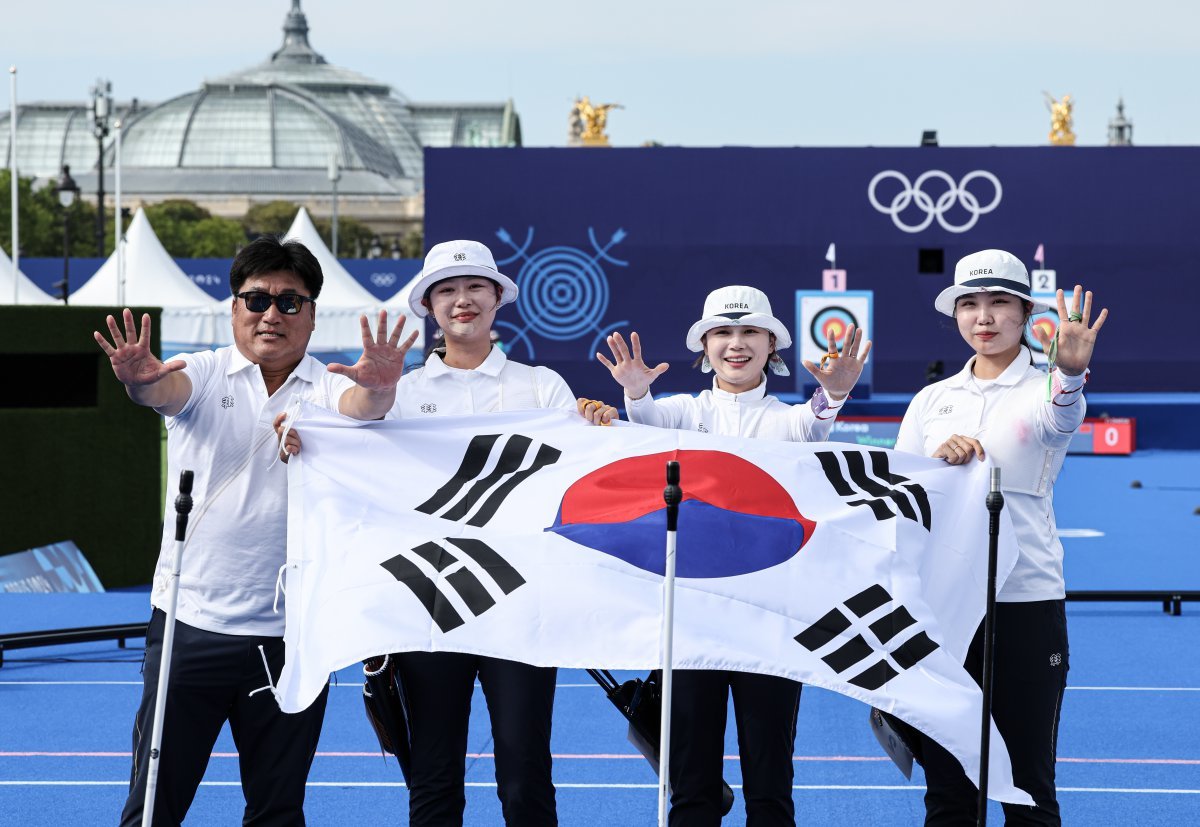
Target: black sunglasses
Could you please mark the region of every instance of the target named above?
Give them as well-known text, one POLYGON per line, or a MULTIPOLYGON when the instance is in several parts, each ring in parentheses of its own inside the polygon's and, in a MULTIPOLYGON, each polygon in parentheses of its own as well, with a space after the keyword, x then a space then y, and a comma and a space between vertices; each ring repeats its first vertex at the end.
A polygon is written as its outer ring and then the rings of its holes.
POLYGON ((275 295, 259 291, 249 291, 236 294, 236 298, 242 299, 248 311, 255 313, 261 313, 266 312, 273 302, 281 314, 290 315, 298 314, 306 302, 315 302, 313 298, 306 296, 290 293, 275 295))

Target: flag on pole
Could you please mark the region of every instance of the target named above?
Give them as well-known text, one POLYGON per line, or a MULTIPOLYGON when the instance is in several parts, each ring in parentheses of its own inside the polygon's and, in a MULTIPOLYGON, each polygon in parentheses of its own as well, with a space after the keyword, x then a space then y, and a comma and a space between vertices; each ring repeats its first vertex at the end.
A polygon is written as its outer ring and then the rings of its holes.
MULTIPOLYGON (((961 665, 985 608, 988 464, 953 467, 929 458, 836 443, 784 443, 638 426, 589 428, 574 414, 551 410, 421 420, 357 423, 306 403, 295 421, 305 448, 288 466, 290 498, 286 576, 286 663, 275 694, 285 712, 303 709, 315 699, 334 670, 388 651, 449 651, 482 654, 545 666, 647 670, 659 664, 665 527, 663 475, 667 459, 680 462, 683 497, 679 512, 673 667, 736 670, 784 676, 840 692, 905 720, 941 742, 977 780, 982 693, 961 665)), ((1033 799, 1014 786, 1005 742, 992 726, 989 793, 999 800, 1031 805, 1033 799)), ((1002 582, 1017 558, 1012 529, 1003 513, 998 576, 1002 582)))
POLYGON ((1038 264, 1044 267, 1044 244, 1039 244, 1033 258, 1038 264))
POLYGON ((836 250, 835 243, 831 242, 827 250, 824 258, 832 264, 830 265, 834 265, 836 260, 836 250))

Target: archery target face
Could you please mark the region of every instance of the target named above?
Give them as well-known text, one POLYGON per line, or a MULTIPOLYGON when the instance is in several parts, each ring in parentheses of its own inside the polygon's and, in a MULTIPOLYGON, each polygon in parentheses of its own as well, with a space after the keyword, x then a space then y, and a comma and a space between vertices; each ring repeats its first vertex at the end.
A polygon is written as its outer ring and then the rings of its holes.
MULTIPOLYGON (((1026 337, 1030 344, 1032 355, 1036 365, 1046 365, 1047 359, 1042 344, 1034 334, 1035 328, 1042 330, 1052 338, 1056 333, 1059 320, 1057 310, 1052 307, 1052 309, 1033 315, 1026 326, 1026 337)), ((1035 299, 1053 304, 1054 296, 1047 296, 1034 294, 1035 299)))
MULTIPOLYGON (((819 364, 822 355, 828 352, 828 338, 832 336, 840 353, 845 333, 850 325, 863 330, 863 338, 870 339, 873 291, 796 291, 797 320, 796 325, 796 355, 789 360, 793 363, 793 374, 797 376, 797 390, 802 393, 805 386, 814 385, 813 377, 800 364, 804 359, 819 364)), ((868 361, 856 387, 865 386, 869 390, 871 365, 868 361)))

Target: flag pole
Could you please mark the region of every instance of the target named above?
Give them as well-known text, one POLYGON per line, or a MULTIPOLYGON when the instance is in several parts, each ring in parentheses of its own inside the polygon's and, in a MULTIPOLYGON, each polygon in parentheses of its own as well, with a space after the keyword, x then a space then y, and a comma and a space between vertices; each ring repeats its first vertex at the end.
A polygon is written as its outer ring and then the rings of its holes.
POLYGON ((670 460, 666 465, 666 485, 663 495, 666 506, 667 527, 664 581, 662 635, 662 682, 661 689, 658 827, 666 827, 670 784, 670 754, 673 659, 673 634, 674 588, 676 564, 676 537, 679 505, 682 497, 679 462, 670 460))
POLYGON ((122 122, 119 118, 114 125, 114 170, 115 174, 114 213, 114 252, 116 256, 118 279, 118 286, 117 307, 125 307, 125 277, 122 245, 123 227, 122 215, 121 160, 121 148, 122 122))
POLYGON ((10 133, 9 156, 11 203, 11 257, 13 276, 13 305, 18 304, 19 242, 19 225, 18 194, 19 184, 17 160, 17 68, 14 64, 9 70, 10 74, 10 133))
POLYGON ((999 516, 1004 504, 1004 498, 1000 488, 1001 468, 992 468, 990 475, 990 489, 986 499, 986 507, 989 513, 989 536, 987 596, 984 624, 982 688, 982 715, 980 743, 980 762, 977 823, 979 827, 985 827, 987 820, 987 800, 991 720, 994 642, 995 607, 999 528, 999 516))
POLYGON ((155 796, 160 764, 160 752, 173 648, 182 554, 188 519, 192 506, 193 471, 183 470, 180 476, 179 494, 175 501, 176 519, 175 545, 168 587, 165 625, 160 655, 160 660, 142 819, 142 827, 152 827, 155 796))

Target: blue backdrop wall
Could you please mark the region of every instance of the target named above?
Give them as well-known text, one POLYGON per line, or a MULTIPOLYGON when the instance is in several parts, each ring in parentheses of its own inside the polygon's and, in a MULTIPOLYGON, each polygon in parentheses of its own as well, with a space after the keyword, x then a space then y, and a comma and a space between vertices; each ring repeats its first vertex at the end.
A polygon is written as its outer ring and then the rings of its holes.
POLYGON ((794 328, 794 290, 820 288, 826 248, 836 242, 838 266, 848 270, 850 289, 875 291, 874 390, 911 393, 924 383, 927 364, 940 359, 952 373, 970 356, 951 319, 933 311, 932 300, 951 281, 955 261, 967 253, 990 247, 1009 249, 1030 265, 1039 243, 1062 288, 1081 281, 1112 314, 1098 345, 1091 391, 1200 391, 1200 352, 1185 311, 1200 304, 1200 244, 1194 227, 1200 180, 1200 148, 1045 148, 780 149, 435 149, 426 151, 426 244, 468 237, 486 242, 523 291, 516 305, 502 310, 498 320, 513 357, 558 369, 578 393, 613 398, 614 385, 592 356, 607 332, 638 330, 651 360, 672 363, 655 390, 700 390, 709 381, 693 370, 683 339, 710 289, 735 282, 765 289, 777 314, 794 328))

